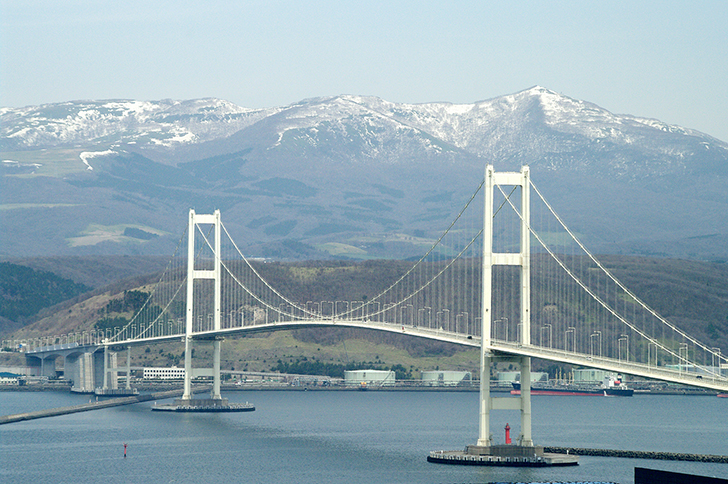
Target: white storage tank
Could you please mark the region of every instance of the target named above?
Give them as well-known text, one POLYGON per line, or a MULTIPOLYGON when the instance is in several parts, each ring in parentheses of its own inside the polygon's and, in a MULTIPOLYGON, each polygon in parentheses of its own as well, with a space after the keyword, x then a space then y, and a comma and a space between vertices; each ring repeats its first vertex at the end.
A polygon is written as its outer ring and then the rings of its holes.
POLYGON ((469 383, 472 381, 471 373, 466 371, 447 371, 431 370, 429 371, 422 371, 421 376, 422 382, 427 385, 434 386, 456 386, 464 382, 469 383))
MULTIPOLYGON (((520 371, 502 371, 497 373, 497 380, 499 386, 510 386, 514 382, 520 382, 520 371)), ((548 382, 548 373, 542 372, 531 372, 531 382, 548 382)))
POLYGON ((573 369, 573 378, 574 382, 585 383, 601 383, 605 378, 610 377, 617 376, 610 372, 603 370, 592 369, 586 368, 588 369, 573 369))
POLYGON ((389 386, 395 384, 395 372, 390 370, 382 370, 365 369, 361 370, 344 371, 344 383, 348 386, 389 386))
POLYGON ((520 371, 501 371, 497 373, 496 378, 499 386, 504 386, 511 387, 513 382, 517 382, 520 381, 520 371))

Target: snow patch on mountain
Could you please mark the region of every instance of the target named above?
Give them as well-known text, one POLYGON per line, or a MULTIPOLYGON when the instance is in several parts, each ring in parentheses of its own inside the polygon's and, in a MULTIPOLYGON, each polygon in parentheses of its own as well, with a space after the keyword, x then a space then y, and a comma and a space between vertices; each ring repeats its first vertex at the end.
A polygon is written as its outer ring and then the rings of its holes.
POLYGON ((80 158, 87 167, 87 170, 93 170, 93 168, 90 164, 88 160, 96 157, 110 155, 117 154, 117 152, 110 150, 104 150, 106 151, 94 152, 83 152, 79 154, 80 158))

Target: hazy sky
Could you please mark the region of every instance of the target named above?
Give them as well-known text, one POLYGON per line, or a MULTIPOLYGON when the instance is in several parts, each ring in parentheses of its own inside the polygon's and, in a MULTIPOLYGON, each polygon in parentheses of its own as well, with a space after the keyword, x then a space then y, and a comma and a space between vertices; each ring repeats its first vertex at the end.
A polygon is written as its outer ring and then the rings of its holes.
POLYGON ((214 1, 148 1, 0 0, 0 105, 14 107, 72 100, 120 98, 146 100, 218 97, 246 107, 283 106, 310 97, 344 94, 374 95, 393 102, 419 103, 437 101, 470 103, 540 85, 577 99, 588 100, 616 113, 628 113, 693 128, 728 142, 728 1, 502 1, 214 1))

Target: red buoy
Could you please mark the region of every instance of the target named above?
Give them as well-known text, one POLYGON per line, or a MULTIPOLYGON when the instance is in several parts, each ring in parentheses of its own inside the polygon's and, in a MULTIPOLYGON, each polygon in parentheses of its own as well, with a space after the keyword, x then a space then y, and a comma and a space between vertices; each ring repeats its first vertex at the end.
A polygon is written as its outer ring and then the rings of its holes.
POLYGON ((506 444, 510 444, 512 443, 510 435, 510 431, 511 429, 508 423, 507 423, 505 427, 505 442, 506 444))
POLYGON ((126 443, 122 444, 124 445, 124 458, 128 457, 127 456, 127 445, 126 443))

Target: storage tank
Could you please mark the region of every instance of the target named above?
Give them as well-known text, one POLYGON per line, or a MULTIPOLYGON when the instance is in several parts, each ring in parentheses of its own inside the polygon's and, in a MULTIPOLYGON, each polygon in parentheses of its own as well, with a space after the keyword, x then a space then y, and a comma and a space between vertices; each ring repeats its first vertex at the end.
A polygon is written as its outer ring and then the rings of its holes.
POLYGON ((462 383, 470 383, 472 379, 471 373, 466 371, 446 371, 432 370, 430 371, 425 371, 421 372, 421 379, 424 384, 432 386, 456 386, 462 383))
POLYGON ((496 378, 499 386, 504 386, 511 387, 511 383, 520 381, 520 371, 501 371, 497 373, 496 378))
POLYGON ((395 372, 390 370, 384 370, 365 369, 361 370, 344 371, 344 383, 348 386, 390 386, 395 384, 395 372))
POLYGON ((592 369, 586 368, 588 369, 573 369, 573 376, 574 382, 583 383, 600 383, 607 377, 615 376, 612 373, 604 370, 600 370, 592 369))
MULTIPOLYGON (((499 386, 510 386, 514 382, 520 382, 520 371, 502 371, 497 373, 497 380, 499 386)), ((542 372, 531 372, 531 382, 544 382, 548 381, 548 373, 542 372)))

